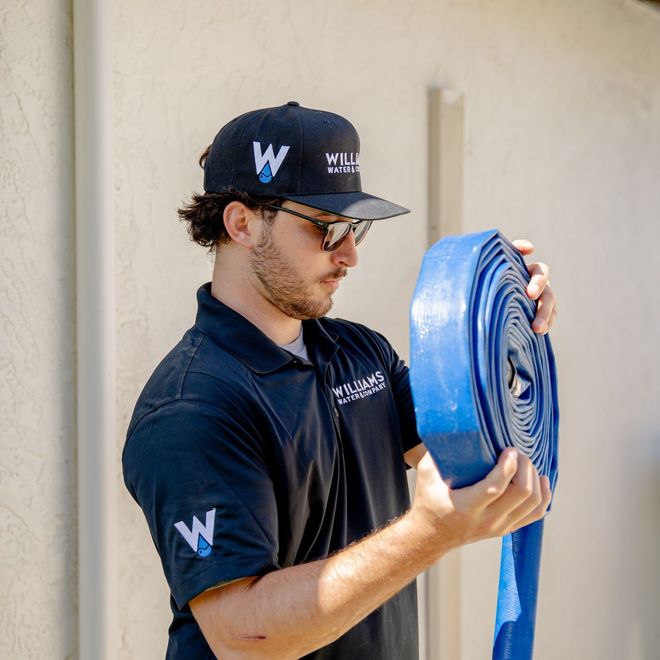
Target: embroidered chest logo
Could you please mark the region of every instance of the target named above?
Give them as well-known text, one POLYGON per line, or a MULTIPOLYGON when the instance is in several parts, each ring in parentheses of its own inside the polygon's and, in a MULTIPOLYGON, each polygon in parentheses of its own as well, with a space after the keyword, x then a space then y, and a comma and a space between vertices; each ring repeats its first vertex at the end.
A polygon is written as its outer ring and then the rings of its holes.
POLYGON ((192 525, 192 529, 188 528, 184 521, 177 522, 174 526, 181 534, 191 548, 195 552, 201 557, 206 557, 211 554, 213 541, 215 518, 215 508, 206 512, 205 526, 203 525, 197 517, 193 515, 192 525))
POLYGON ((262 152, 261 143, 255 141, 253 144, 253 149, 256 169, 260 182, 266 184, 270 182, 276 175, 280 167, 291 146, 281 146, 276 156, 275 156, 272 144, 269 144, 265 152, 262 152))
POLYGON ((329 174, 348 173, 355 173, 360 171, 359 153, 355 152, 336 152, 334 153, 327 153, 325 154, 327 161, 327 170, 329 174))
POLYGON ((368 397, 386 388, 387 384, 381 371, 377 371, 366 377, 357 379, 332 388, 339 405, 343 405, 352 401, 368 397))

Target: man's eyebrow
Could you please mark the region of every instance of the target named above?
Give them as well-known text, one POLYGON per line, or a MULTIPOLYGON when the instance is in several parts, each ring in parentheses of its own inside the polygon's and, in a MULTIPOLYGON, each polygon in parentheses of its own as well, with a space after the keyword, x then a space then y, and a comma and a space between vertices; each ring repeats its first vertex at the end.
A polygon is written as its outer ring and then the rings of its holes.
POLYGON ((351 218, 343 216, 329 212, 318 210, 313 211, 306 215, 315 219, 323 220, 327 219, 333 222, 340 221, 350 221, 351 218))
POLYGON ((322 211, 317 214, 311 217, 320 219, 325 218, 329 220, 348 220, 348 218, 344 218, 341 216, 334 213, 330 213, 329 211, 322 211))
POLYGON ((326 218, 331 219, 338 217, 333 214, 324 211, 320 211, 320 212, 314 215, 315 214, 310 214, 310 216, 315 218, 320 219, 326 218))

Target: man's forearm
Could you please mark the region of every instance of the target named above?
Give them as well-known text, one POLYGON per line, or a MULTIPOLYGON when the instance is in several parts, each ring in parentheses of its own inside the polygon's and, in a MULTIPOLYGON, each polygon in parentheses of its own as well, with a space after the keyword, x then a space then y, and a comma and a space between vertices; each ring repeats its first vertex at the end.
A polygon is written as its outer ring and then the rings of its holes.
POLYGON ((396 593, 453 546, 448 542, 443 550, 438 550, 438 543, 432 552, 425 541, 428 531, 423 528, 410 512, 329 558, 272 572, 260 579, 228 585, 219 599, 211 591, 201 595, 190 604, 211 647, 220 658, 297 658, 332 642, 396 593))
POLYGON ((453 490, 442 480, 430 455, 426 453, 417 463, 417 479, 413 507, 400 518, 329 558, 272 572, 260 579, 250 578, 201 594, 190 603, 195 618, 215 654, 223 658, 297 658, 332 642, 410 582, 421 572, 453 548, 485 538, 501 536, 543 517, 552 496, 547 477, 540 478, 530 459, 507 447, 499 456, 496 466, 480 481, 470 486, 453 490))

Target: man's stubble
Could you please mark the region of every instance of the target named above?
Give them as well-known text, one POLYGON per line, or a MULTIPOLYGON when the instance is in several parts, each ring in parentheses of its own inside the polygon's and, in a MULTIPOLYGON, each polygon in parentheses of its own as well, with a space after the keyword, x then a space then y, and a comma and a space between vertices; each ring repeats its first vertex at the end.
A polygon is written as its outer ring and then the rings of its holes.
POLYGON ((333 304, 331 296, 315 296, 312 290, 314 285, 326 279, 337 279, 347 276, 347 268, 340 268, 313 282, 306 282, 297 272, 290 260, 274 245, 271 224, 265 222, 263 231, 256 246, 251 250, 250 263, 254 273, 262 285, 269 301, 287 316, 302 320, 320 318, 329 312, 333 304))

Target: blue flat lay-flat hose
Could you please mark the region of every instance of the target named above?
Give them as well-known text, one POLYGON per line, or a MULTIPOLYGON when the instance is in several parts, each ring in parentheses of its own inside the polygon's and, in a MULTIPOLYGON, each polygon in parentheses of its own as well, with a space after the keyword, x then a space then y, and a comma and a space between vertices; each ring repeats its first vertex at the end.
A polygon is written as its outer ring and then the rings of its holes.
MULTIPOLYGON (((529 275, 520 253, 497 230, 444 238, 430 248, 423 261, 411 308, 411 354, 410 377, 419 434, 444 478, 454 489, 480 481, 494 466, 501 451, 511 446, 530 458, 540 474, 548 476, 553 493, 557 476, 558 407, 555 363, 549 336, 535 334, 531 328, 537 305, 526 294, 529 275)), ((527 660, 532 658, 543 523, 542 519, 503 538, 493 652, 495 660, 527 660)))

